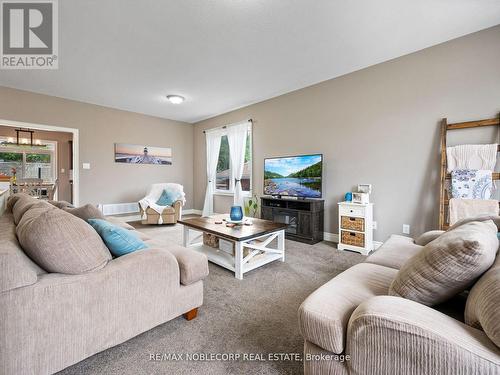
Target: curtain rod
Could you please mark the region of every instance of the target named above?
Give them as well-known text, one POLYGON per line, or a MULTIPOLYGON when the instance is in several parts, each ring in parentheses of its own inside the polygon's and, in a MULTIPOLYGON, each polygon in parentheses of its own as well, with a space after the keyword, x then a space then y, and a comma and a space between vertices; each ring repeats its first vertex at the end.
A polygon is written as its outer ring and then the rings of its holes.
MULTIPOLYGON (((203 131, 203 133, 206 133, 207 130, 212 131, 210 130, 221 129, 226 129, 227 127, 232 125, 231 123, 230 125, 226 125, 222 126, 209 129, 203 131)), ((245 120, 251 122, 253 125, 253 119, 249 118, 251 119, 245 120)))

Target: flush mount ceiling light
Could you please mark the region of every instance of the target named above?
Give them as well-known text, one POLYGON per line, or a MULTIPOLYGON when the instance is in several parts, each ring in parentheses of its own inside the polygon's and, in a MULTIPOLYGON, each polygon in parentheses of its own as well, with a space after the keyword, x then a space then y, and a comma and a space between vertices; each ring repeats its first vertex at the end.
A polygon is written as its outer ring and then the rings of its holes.
POLYGON ((166 95, 167 99, 173 104, 178 104, 182 103, 185 99, 185 98, 179 95, 166 95))

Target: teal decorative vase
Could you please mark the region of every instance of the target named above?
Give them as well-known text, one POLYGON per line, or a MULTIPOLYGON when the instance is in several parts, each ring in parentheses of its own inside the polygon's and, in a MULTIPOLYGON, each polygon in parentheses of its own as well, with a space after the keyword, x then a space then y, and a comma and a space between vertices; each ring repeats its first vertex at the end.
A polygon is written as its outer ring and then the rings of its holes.
POLYGON ((241 221, 243 218, 243 211, 241 206, 232 206, 230 212, 230 217, 231 221, 241 221))

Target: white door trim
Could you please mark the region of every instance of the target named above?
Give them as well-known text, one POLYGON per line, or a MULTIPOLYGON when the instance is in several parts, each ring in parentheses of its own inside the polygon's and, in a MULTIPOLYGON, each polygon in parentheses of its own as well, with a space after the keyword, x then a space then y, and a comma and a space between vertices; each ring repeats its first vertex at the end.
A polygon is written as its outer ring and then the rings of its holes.
POLYGON ((79 206, 79 189, 80 185, 79 180, 79 129, 73 128, 56 126, 43 124, 39 124, 24 122, 12 121, 8 120, 0 119, 0 125, 15 127, 28 128, 37 130, 65 132, 73 134, 73 203, 75 206, 79 206))

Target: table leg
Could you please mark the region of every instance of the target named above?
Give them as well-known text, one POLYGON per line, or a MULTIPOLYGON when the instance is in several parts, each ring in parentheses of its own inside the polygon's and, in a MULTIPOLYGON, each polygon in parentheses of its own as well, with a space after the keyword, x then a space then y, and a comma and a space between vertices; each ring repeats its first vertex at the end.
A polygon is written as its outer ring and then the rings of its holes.
POLYGON ((235 241, 235 277, 240 280, 244 279, 243 278, 243 266, 242 262, 243 258, 243 243, 239 241, 235 241))
POLYGON ((278 234, 278 250, 282 251, 282 255, 281 260, 283 262, 285 262, 285 232, 284 230, 280 230, 278 234))

